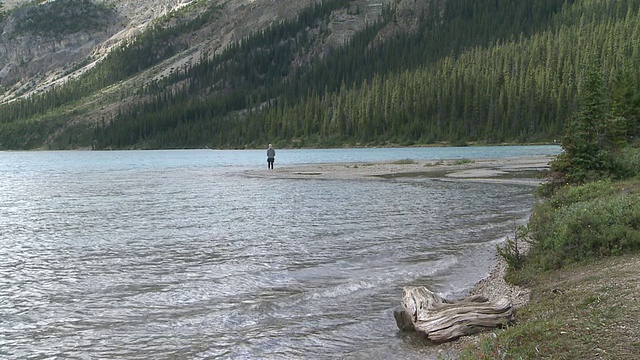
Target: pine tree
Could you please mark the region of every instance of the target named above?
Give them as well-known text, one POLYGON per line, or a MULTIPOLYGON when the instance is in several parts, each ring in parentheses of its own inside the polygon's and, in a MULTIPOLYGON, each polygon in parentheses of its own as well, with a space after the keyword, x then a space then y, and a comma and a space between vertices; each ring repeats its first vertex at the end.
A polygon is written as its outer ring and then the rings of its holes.
POLYGON ((563 152, 552 164, 551 170, 562 173, 567 181, 573 183, 582 183, 588 180, 609 176, 610 152, 613 145, 608 142, 606 121, 608 113, 607 104, 607 96, 603 73, 596 64, 586 71, 583 87, 581 93, 581 110, 573 115, 568 125, 567 131, 562 143, 563 152))

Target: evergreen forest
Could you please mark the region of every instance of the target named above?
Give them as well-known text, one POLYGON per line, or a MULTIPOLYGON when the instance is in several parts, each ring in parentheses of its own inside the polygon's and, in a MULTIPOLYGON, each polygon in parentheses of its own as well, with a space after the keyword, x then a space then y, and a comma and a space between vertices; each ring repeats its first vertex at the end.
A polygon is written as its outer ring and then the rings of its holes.
POLYGON ((633 0, 446 0, 442 10, 419 14, 414 31, 383 32, 400 16, 393 8, 385 8, 381 19, 355 35, 347 44, 299 66, 301 58, 311 50, 327 29, 326 25, 331 12, 345 8, 356 11, 347 0, 326 0, 303 11, 296 18, 275 24, 246 38, 215 55, 205 54, 196 64, 139 87, 120 90, 114 101, 132 96, 137 99, 135 105, 122 105, 112 118, 90 118, 71 124, 66 120, 71 116, 83 117, 76 105, 188 48, 188 44, 179 42, 178 35, 201 28, 217 10, 212 4, 195 16, 174 19, 171 26, 157 25, 138 38, 115 51, 88 73, 48 92, 0 105, 0 149, 93 147, 98 149, 223 148, 250 148, 272 143, 279 147, 311 147, 499 143, 538 143, 559 141, 573 115, 582 111, 586 74, 595 67, 602 76, 605 117, 618 120, 622 139, 634 141, 640 133, 640 2, 633 0))

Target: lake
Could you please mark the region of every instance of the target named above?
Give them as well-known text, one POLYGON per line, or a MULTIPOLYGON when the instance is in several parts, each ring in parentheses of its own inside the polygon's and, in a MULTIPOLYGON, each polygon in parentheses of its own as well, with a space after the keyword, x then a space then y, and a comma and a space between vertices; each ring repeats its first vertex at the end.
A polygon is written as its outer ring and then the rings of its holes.
MULTIPOLYGON (((446 297, 463 297, 472 285, 487 275, 495 255, 495 246, 525 221, 533 206, 533 187, 521 185, 442 181, 419 177, 370 180, 283 179, 257 176, 251 169, 266 169, 265 150, 177 150, 173 151, 136 151, 0 152, 0 357, 10 359, 43 358, 195 359, 316 358, 434 358, 434 350, 415 336, 398 332, 392 310, 399 305, 403 285, 424 285, 446 297)), ((558 146, 277 150, 276 167, 325 162, 366 162, 406 159, 470 159, 559 154, 558 146)))

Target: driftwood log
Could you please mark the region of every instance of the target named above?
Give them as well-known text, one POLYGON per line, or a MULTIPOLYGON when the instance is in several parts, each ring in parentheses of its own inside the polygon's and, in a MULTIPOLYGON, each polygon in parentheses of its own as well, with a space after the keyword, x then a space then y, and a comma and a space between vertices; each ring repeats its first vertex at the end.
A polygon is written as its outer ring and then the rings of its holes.
POLYGON ((430 340, 436 342, 444 342, 456 339, 462 336, 474 334, 487 329, 503 326, 512 321, 514 316, 514 310, 510 300, 506 297, 492 302, 482 296, 476 295, 457 301, 449 301, 437 295, 425 287, 405 287, 403 290, 402 307, 393 312, 399 329, 406 331, 416 331, 423 334, 430 340))

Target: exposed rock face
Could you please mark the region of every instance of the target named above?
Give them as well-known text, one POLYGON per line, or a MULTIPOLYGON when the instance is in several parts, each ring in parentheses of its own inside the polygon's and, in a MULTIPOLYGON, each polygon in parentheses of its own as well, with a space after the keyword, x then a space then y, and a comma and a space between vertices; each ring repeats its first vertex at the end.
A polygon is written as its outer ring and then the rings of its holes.
MULTIPOLYGON (((190 4, 195 4, 196 0, 91 0, 96 4, 112 10, 102 29, 91 29, 62 34, 36 34, 26 31, 16 31, 20 17, 21 5, 29 0, 1 1, 5 10, 14 10, 0 25, 0 102, 42 91, 82 73, 99 61, 114 47, 142 32, 147 26, 160 17, 190 4)), ((162 64, 163 69, 157 69, 145 76, 143 81, 149 81, 198 60, 202 53, 213 54, 222 50, 229 44, 283 19, 294 16, 302 9, 320 0, 228 0, 219 2, 221 7, 217 16, 206 26, 196 32, 183 35, 181 41, 187 42, 189 49, 162 64)), ((359 30, 379 19, 384 6, 391 6, 399 16, 395 23, 396 29, 386 29, 380 36, 411 27, 417 14, 435 4, 446 0, 419 1, 415 0, 351 0, 351 9, 336 11, 329 20, 329 35, 317 41, 316 46, 307 54, 302 54, 299 61, 301 66, 315 56, 322 56, 331 48, 342 45, 359 30)))
MULTIPOLYGON (((91 65, 89 58, 98 59, 109 51, 112 47, 137 34, 153 20, 181 6, 185 0, 128 0, 124 1, 108 0, 103 1, 105 7, 114 9, 102 29, 89 29, 67 34, 43 34, 19 30, 20 21, 24 21, 24 11, 17 7, 28 0, 5 2, 5 9, 14 11, 4 22, 0 23, 0 87, 11 87, 11 91, 4 95, 6 99, 22 94, 45 89, 59 81, 64 80, 66 76, 80 73, 91 65)), ((0 102, 3 96, 0 90, 0 102)))
MULTIPOLYGON (((61 37, 52 37, 40 35, 22 34, 9 33, 9 35, 0 37, 0 85, 9 85, 19 82, 26 84, 46 81, 46 76, 54 76, 66 72, 68 68, 91 54, 95 46, 107 40, 110 34, 101 32, 78 32, 61 37)), ((6 27, 11 31, 11 23, 6 27)))

